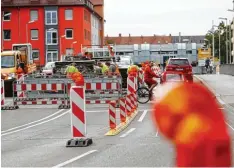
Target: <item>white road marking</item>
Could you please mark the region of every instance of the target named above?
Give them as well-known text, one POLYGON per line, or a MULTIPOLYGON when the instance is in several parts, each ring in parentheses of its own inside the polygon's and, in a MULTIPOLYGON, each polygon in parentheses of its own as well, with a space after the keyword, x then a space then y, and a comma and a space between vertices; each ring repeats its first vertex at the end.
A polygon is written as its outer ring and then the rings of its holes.
POLYGON ((146 110, 144 110, 144 111, 138 121, 138 122, 142 122, 148 111, 146 110))
POLYGON ((46 117, 42 118, 38 120, 36 120, 32 122, 26 124, 11 128, 7 130, 3 131, 1 131, 2 133, 17 129, 28 125, 33 124, 37 122, 39 122, 46 119, 51 117, 59 113, 65 109, 62 109, 46 117))
POLYGON ((6 133, 0 135, 3 136, 11 134, 21 131, 31 128, 36 126, 41 125, 45 123, 49 122, 61 117, 66 114, 70 112, 70 110, 67 111, 55 117, 48 120, 46 120, 42 122, 40 122, 38 123, 24 128, 15 130, 16 131, 10 131, 6 133))
POLYGON ((157 128, 156 137, 158 137, 158 130, 157 128))
POLYGON ((69 164, 84 157, 95 152, 97 152, 97 150, 93 150, 89 151, 83 154, 73 158, 64 162, 57 165, 51 168, 61 167, 69 164))
POLYGON ((226 122, 226 123, 234 132, 234 129, 231 125, 226 122))
POLYGON ((137 128, 132 128, 129 130, 124 134, 120 136, 121 138, 125 137, 135 130, 137 128))

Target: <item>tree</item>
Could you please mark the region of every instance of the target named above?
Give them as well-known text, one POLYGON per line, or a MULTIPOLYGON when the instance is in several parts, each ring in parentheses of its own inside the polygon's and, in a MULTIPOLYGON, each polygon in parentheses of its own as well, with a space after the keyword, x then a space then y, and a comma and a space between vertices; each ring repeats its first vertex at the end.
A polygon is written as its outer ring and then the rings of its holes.
MULTIPOLYGON (((221 59, 221 63, 225 63, 227 62, 226 59, 226 32, 228 35, 228 39, 229 37, 229 30, 227 33, 226 29, 227 30, 225 25, 223 21, 219 24, 218 28, 219 29, 214 32, 215 39, 214 37, 215 45, 215 56, 218 57, 219 55, 219 31, 221 31, 220 40, 221 59)), ((209 41, 206 41, 206 46, 210 47, 212 50, 213 52, 213 48, 212 41, 213 43, 212 33, 210 32, 209 31, 206 35, 206 39, 209 41)), ((228 31, 230 26, 231 25, 227 25, 228 31)))

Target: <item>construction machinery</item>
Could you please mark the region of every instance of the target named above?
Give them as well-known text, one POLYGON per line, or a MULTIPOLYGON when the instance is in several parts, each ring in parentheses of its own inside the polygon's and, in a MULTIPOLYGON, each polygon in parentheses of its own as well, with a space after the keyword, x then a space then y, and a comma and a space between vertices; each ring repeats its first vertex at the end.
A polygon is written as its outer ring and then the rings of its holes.
POLYGON ((18 80, 18 71, 20 67, 22 69, 22 73, 26 74, 30 74, 35 72, 36 70, 36 64, 33 63, 31 59, 32 57, 32 48, 31 44, 27 43, 28 44, 13 44, 12 46, 12 50, 10 51, 5 51, 1 52, 1 79, 5 80, 4 81, 5 89, 5 96, 7 97, 11 97, 13 93, 12 88, 12 84, 17 78, 18 80))

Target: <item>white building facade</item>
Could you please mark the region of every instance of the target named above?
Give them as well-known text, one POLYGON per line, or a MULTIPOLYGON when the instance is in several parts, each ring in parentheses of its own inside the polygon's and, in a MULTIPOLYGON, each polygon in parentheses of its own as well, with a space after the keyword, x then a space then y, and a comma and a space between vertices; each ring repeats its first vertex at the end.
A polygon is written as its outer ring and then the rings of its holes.
POLYGON ((93 13, 91 16, 91 44, 94 45, 98 45, 102 44, 100 42, 100 21, 93 13))

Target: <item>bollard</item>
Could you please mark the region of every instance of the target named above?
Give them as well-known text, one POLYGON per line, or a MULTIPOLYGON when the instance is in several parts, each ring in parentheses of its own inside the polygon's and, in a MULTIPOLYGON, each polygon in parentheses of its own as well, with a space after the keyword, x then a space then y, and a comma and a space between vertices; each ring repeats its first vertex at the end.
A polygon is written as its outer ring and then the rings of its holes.
POLYGON ((92 144, 92 139, 88 138, 86 138, 86 122, 85 103, 85 91, 83 86, 72 86, 70 92, 70 96, 71 102, 70 100, 71 108, 71 130, 73 139, 69 140, 68 141, 66 147, 81 147, 88 146, 92 144))
POLYGON ((3 106, 5 102, 5 94, 4 91, 5 93, 4 86, 4 81, 5 80, 1 79, 1 106, 3 106))
POLYGON ((138 73, 138 77, 139 87, 143 87, 142 86, 144 82, 144 75, 143 70, 139 70, 138 73))
POLYGON ((116 102, 112 101, 109 103, 109 123, 110 129, 116 129, 116 102))
POLYGON ((135 104, 135 109, 138 109, 138 105, 137 96, 137 92, 135 91, 133 95, 134 99, 134 104, 135 102, 134 106, 135 104))
POLYGON ((129 95, 127 95, 126 100, 126 108, 127 116, 130 117, 131 115, 131 109, 132 111, 131 102, 131 96, 129 95))
POLYGON ((134 94, 132 93, 130 94, 131 106, 131 113, 134 113, 135 109, 136 110, 134 98, 134 94))
POLYGON ((135 76, 128 76, 127 83, 127 93, 128 95, 136 91, 137 86, 135 85, 137 85, 136 78, 135 76))
POLYGON ((120 106, 120 116, 121 122, 125 122, 126 120, 126 103, 125 105, 126 99, 124 98, 120 98, 120 102, 119 100, 120 106))

